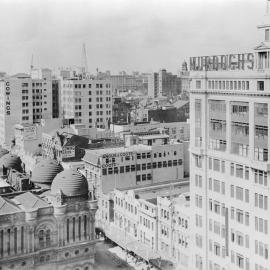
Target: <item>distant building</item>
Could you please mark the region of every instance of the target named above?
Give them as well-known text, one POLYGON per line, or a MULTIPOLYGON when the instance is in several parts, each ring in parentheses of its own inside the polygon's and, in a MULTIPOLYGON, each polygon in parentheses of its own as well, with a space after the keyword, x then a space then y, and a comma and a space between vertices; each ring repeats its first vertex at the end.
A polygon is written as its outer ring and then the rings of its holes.
POLYGON ((127 124, 112 124, 110 128, 114 132, 116 136, 119 136, 123 138, 127 135, 131 134, 136 135, 144 135, 159 134, 163 129, 165 133, 165 134, 169 135, 170 139, 176 139, 185 141, 189 141, 189 128, 190 124, 187 122, 171 122, 167 123, 165 122, 152 121, 148 122, 142 122, 127 124))
POLYGON ((48 133, 42 133, 42 145, 43 155, 59 161, 76 161, 81 160, 85 153, 85 149, 88 147, 89 139, 83 136, 74 135, 69 133, 64 130, 59 130, 48 133))
MULTIPOLYGON (((1 107, 4 108, 0 113, 0 144, 9 147, 10 143, 13 138, 14 126, 17 124, 27 124, 40 123, 42 119, 51 119, 56 117, 53 113, 53 85, 52 81, 51 70, 47 69, 42 69, 40 70, 35 70, 31 77, 30 75, 21 73, 13 76, 7 76, 0 79, 0 99, 1 107)), ((58 106, 56 101, 54 106, 58 106)))
POLYGON ((180 100, 176 102, 171 104, 159 107, 154 108, 148 107, 140 109, 140 111, 138 115, 140 117, 138 117, 140 121, 148 121, 152 120, 155 121, 168 123, 171 122, 183 122, 187 121, 188 118, 189 120, 189 102, 180 100))
POLYGON ((111 75, 107 78, 109 79, 111 83, 112 89, 114 95, 118 95, 124 92, 134 91, 141 90, 145 89, 147 85, 147 76, 143 74, 137 74, 129 75, 124 72, 122 72, 118 75, 111 75))
POLYGON ((130 116, 132 105, 131 103, 124 100, 120 97, 113 97, 113 107, 112 114, 113 112, 112 121, 114 123, 129 123, 130 121, 130 116))
POLYGON ((163 69, 158 72, 160 73, 154 73, 148 76, 148 96, 152 97, 153 98, 165 96, 168 97, 176 96, 176 95, 180 94, 181 90, 181 83, 179 78, 171 73, 166 71, 166 69, 163 69))
POLYGON ((190 72, 188 71, 188 67, 186 62, 184 61, 182 65, 182 67, 178 75, 181 81, 181 97, 184 99, 188 99, 189 95, 190 85, 191 78, 190 77, 190 72))
POLYGON ((90 128, 94 127, 101 128, 107 128, 109 123, 112 121, 112 88, 109 80, 95 80, 84 78, 76 77, 71 79, 61 79, 61 103, 63 111, 63 115, 65 119, 72 123, 79 124, 83 124, 90 128))

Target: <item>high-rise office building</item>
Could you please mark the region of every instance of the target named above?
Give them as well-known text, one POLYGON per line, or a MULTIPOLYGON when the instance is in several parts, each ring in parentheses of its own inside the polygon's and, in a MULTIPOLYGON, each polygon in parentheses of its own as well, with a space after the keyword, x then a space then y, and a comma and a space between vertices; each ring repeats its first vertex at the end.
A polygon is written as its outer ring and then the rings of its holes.
POLYGON ((30 75, 22 73, 17 74, 13 76, 5 76, 0 81, 0 144, 3 145, 9 146, 11 141, 14 137, 14 126, 17 124, 27 124, 40 123, 42 118, 47 119, 53 118, 52 111, 53 98, 52 97, 52 84, 51 71, 48 69, 43 69, 41 70, 35 70, 31 77, 30 75))
POLYGON ((270 103, 270 82, 269 78, 270 66, 270 49, 269 44, 270 16, 268 11, 263 24, 257 27, 264 35, 263 41, 255 49, 253 53, 243 54, 235 54, 204 57, 190 57, 190 66, 192 79, 190 94, 190 164, 192 169, 190 173, 191 181, 191 204, 192 244, 192 255, 193 269, 208 270, 230 270, 234 269, 257 270, 269 270, 269 249, 270 245, 269 226, 270 219, 269 214, 269 179, 270 171, 269 163, 270 157, 269 153, 270 137, 269 131, 270 117, 269 113, 270 103))
POLYGON ((61 80, 61 104, 63 111, 64 118, 70 120, 76 124, 83 124, 89 128, 93 127, 102 128, 108 127, 108 125, 112 119, 112 96, 111 85, 108 80, 95 80, 77 77, 72 79, 65 79, 61 80))

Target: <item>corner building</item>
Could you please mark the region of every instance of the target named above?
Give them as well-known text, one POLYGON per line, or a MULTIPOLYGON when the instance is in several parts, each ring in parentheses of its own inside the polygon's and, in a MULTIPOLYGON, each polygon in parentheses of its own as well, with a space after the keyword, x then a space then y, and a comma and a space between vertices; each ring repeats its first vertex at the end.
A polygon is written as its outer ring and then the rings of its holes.
POLYGON ((270 168, 269 163, 270 157, 269 152, 270 136, 269 132, 270 120, 269 112, 270 106, 270 82, 269 78, 270 66, 270 48, 269 44, 270 18, 268 10, 264 22, 258 28, 264 36, 263 42, 255 48, 253 54, 220 56, 191 59, 191 64, 190 117, 190 164, 192 169, 190 173, 191 185, 191 198, 192 254, 192 269, 209 270, 236 270, 240 269, 251 270, 270 270, 269 255, 270 240, 269 235, 269 196, 270 168))

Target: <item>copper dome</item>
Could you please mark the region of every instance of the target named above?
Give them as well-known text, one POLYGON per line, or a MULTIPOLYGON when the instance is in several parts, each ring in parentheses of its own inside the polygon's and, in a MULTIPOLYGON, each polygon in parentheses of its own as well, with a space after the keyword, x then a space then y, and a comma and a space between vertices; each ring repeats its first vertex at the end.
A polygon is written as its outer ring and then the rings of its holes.
POLYGON ((51 184, 56 175, 62 171, 63 171, 63 169, 61 165, 55 160, 51 159, 44 159, 37 164, 32 173, 31 181, 36 184, 51 184))
POLYGON ((51 194, 55 195, 59 192, 68 197, 80 196, 89 194, 88 193, 88 183, 85 177, 77 171, 69 169, 70 170, 65 170, 56 175, 56 176, 53 181, 51 187, 51 194))

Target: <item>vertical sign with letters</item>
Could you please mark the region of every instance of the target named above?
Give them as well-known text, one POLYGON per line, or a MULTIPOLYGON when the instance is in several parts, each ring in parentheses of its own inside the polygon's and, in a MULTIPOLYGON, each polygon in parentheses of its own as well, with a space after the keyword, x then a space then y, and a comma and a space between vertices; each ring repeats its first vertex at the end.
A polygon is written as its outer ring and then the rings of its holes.
POLYGON ((6 115, 10 115, 11 106, 10 97, 11 92, 10 87, 10 82, 7 81, 5 87, 5 98, 6 96, 5 103, 5 107, 6 115))

